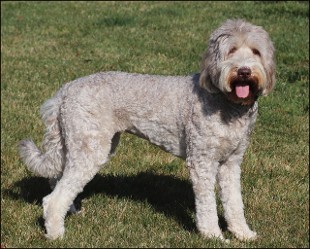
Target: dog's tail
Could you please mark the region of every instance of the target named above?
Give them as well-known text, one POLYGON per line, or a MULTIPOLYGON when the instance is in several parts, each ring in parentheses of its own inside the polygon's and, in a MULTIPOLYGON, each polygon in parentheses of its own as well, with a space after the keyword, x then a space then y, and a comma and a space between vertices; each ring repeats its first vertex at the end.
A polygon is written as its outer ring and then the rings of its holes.
POLYGON ((19 152, 21 157, 23 161, 27 166, 29 170, 39 175, 48 178, 58 177, 62 173, 64 166, 65 157, 64 152, 64 143, 63 139, 61 135, 61 127, 59 123, 60 106, 63 100, 61 90, 52 98, 48 100, 43 104, 41 108, 41 112, 42 118, 46 126, 46 132, 44 136, 42 147, 43 147, 44 153, 38 149, 32 140, 24 140, 20 142, 19 147, 19 152))

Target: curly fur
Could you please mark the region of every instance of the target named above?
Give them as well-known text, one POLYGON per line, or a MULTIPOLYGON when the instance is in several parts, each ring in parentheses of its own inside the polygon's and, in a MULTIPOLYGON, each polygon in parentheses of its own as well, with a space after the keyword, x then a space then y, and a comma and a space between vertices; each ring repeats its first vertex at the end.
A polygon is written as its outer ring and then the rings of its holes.
POLYGON ((189 170, 195 196, 197 228, 207 238, 216 237, 224 239, 218 223, 214 186, 217 179, 220 187, 220 195, 228 228, 240 240, 250 240, 256 238, 256 233, 250 230, 245 220, 240 185, 240 167, 257 115, 257 96, 268 94, 273 88, 275 80, 274 72, 275 68, 273 57, 274 49, 267 33, 262 28, 240 20, 229 20, 212 33, 207 51, 203 58, 201 73, 186 77, 145 75, 119 72, 108 72, 95 74, 75 80, 66 84, 50 99, 45 102, 40 110, 47 129, 43 142, 43 153, 38 149, 32 141, 25 140, 20 143, 19 149, 21 157, 30 170, 51 180, 55 186, 53 192, 43 199, 44 219, 48 238, 55 239, 64 235, 64 217, 77 196, 115 151, 121 132, 129 132, 145 139, 171 153, 186 160, 189 170))

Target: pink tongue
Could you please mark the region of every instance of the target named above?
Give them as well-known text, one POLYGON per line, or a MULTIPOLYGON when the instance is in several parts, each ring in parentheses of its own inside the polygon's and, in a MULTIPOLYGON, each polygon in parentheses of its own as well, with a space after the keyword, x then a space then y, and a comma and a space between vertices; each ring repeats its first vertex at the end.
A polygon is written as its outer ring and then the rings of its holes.
POLYGON ((244 98, 248 97, 249 93, 249 85, 244 85, 246 86, 237 86, 235 87, 236 93, 236 95, 240 98, 244 98))

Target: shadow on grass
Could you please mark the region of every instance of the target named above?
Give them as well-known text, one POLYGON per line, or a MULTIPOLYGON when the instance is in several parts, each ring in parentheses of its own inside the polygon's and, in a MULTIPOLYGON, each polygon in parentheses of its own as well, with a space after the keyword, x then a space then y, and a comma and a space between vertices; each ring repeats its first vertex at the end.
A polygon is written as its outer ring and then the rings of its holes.
MULTIPOLYGON (((104 194, 112 197, 123 198, 142 202, 147 201, 156 211, 164 213, 167 217, 173 217, 185 229, 191 231, 196 231, 195 221, 192 217, 195 210, 194 201, 194 195, 192 190, 192 186, 189 180, 184 180, 168 175, 159 175, 152 172, 142 172, 132 176, 114 175, 103 175, 97 174, 91 182, 87 184, 83 191, 78 197, 75 203, 79 208, 82 199, 87 198, 95 194, 104 194)), ((40 177, 33 177, 23 179, 15 183, 14 187, 3 191, 4 195, 14 199, 23 199, 27 202, 34 203, 38 205, 42 205, 42 198, 51 192, 49 186, 47 179, 40 177)), ((226 230, 227 226, 223 217, 220 217, 219 222, 222 229, 226 230)), ((42 216, 38 221, 43 226, 42 216)))

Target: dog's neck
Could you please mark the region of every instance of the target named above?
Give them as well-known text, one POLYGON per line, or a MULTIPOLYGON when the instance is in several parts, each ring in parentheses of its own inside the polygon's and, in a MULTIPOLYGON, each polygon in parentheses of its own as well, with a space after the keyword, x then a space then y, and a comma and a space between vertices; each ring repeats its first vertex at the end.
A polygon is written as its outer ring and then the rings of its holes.
POLYGON ((206 108, 206 113, 208 109, 208 105, 213 107, 211 109, 215 112, 219 112, 224 122, 232 122, 236 119, 247 119, 251 118, 257 114, 258 106, 258 100, 253 103, 249 105, 244 105, 236 103, 233 102, 228 99, 226 95, 221 92, 217 93, 210 93, 203 89, 202 88, 202 92, 200 92, 200 100, 205 103, 204 104, 206 108))

